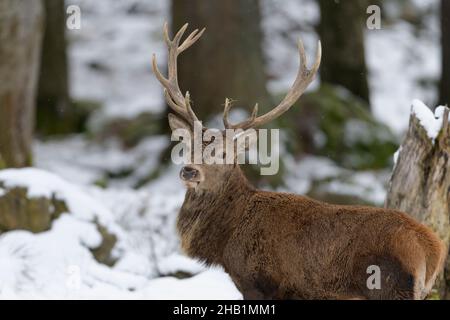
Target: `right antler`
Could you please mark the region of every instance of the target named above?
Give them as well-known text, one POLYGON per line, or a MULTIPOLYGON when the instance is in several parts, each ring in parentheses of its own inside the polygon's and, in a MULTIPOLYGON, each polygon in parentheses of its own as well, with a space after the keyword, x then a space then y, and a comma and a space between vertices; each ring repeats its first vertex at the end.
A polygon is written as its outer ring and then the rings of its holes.
POLYGON ((300 68, 296 79, 292 87, 289 91, 286 96, 280 104, 269 112, 257 118, 258 108, 258 104, 256 104, 250 118, 242 122, 235 125, 229 124, 228 117, 231 106, 229 99, 226 99, 223 117, 223 121, 226 129, 241 129, 245 130, 259 127, 275 119, 290 109, 301 96, 309 85, 314 79, 320 65, 322 52, 320 40, 318 43, 318 47, 316 55, 316 60, 311 69, 307 69, 307 60, 305 50, 302 42, 300 39, 298 44, 300 59, 300 68))
POLYGON ((197 29, 192 32, 180 46, 180 41, 188 26, 187 23, 181 28, 172 40, 169 37, 168 24, 164 23, 164 39, 168 48, 168 78, 165 78, 159 70, 157 66, 156 56, 153 54, 152 64, 153 70, 157 78, 164 88, 164 94, 168 104, 174 112, 183 117, 187 121, 192 124, 198 119, 191 107, 190 102, 190 96, 188 91, 184 96, 179 87, 177 73, 177 56, 187 49, 197 41, 202 35, 205 30, 205 28, 200 31, 197 29))

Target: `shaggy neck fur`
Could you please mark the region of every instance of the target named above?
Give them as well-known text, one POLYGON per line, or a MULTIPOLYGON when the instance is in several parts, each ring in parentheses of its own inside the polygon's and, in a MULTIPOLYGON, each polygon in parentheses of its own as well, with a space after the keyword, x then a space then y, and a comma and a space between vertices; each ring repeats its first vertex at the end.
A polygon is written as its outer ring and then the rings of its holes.
POLYGON ((182 245, 183 249, 186 253, 203 261, 207 264, 221 264, 224 246, 233 232, 234 228, 243 215, 243 209, 239 210, 239 208, 245 208, 248 201, 255 190, 251 185, 243 174, 239 166, 236 166, 222 182, 216 190, 200 190, 188 189, 185 199, 178 218, 177 227, 181 237, 182 245))

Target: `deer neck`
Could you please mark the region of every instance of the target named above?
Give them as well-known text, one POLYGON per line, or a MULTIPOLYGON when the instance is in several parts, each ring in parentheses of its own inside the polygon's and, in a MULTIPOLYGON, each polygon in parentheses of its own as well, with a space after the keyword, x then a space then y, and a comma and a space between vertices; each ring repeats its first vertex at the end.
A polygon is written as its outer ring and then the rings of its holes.
POLYGON ((235 227, 239 222, 244 212, 245 206, 248 200, 255 191, 238 166, 225 178, 218 190, 188 190, 178 218, 177 227, 181 237, 182 247, 187 254, 203 261, 208 264, 221 264, 224 247, 228 239, 232 234, 235 227))

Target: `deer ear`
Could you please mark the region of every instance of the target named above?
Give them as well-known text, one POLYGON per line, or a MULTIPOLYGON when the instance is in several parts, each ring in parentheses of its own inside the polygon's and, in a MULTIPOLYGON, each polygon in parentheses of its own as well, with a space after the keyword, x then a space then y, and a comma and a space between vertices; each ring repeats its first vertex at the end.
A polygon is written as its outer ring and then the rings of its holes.
POLYGON ((179 117, 171 113, 170 112, 168 116, 169 120, 169 125, 172 131, 174 131, 178 129, 184 129, 190 131, 192 131, 191 127, 183 120, 179 117))

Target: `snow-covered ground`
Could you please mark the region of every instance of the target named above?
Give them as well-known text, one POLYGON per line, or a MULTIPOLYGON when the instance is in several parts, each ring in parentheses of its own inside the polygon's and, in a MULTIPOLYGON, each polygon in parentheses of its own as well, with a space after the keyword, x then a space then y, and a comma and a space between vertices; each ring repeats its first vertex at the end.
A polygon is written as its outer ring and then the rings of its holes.
MULTIPOLYGON (((175 228, 176 214, 183 201, 184 189, 178 178, 178 168, 170 166, 156 179, 138 189, 133 188, 141 179, 155 170, 160 153, 168 143, 170 137, 153 137, 145 139, 134 148, 124 151, 117 141, 92 142, 80 135, 53 141, 36 141, 34 148, 36 169, 0 171, 0 178, 9 184, 29 187, 29 196, 54 194, 68 203, 69 212, 56 220, 51 230, 38 234, 21 231, 8 232, 0 235, 0 298, 50 298, 87 299, 91 298, 156 299, 241 299, 240 295, 227 275, 219 269, 208 269, 180 253, 175 228), (119 237, 114 253, 118 261, 112 268, 95 261, 89 249, 98 245, 100 234, 93 223, 100 218, 119 237), (105 173, 126 171, 131 168, 139 168, 126 178, 109 180, 107 189, 95 186, 105 178, 105 173), (195 275, 185 280, 173 277, 178 271, 195 275)), ((103 0, 68 0, 67 4, 80 5, 82 13, 82 29, 67 31, 71 42, 70 53, 72 94, 75 98, 100 100, 104 106, 91 119, 90 125, 96 127, 106 120, 118 117, 132 117, 143 111, 161 112, 163 108, 161 89, 151 72, 150 58, 153 52, 163 58, 165 51, 162 41, 161 26, 168 18, 169 0, 129 0, 125 1, 103 0)), ((424 80, 437 81, 439 66, 439 40, 437 17, 430 14, 426 20, 426 28, 417 34, 407 22, 383 26, 382 30, 367 31, 367 54, 375 115, 399 134, 407 127, 413 97, 432 104, 437 96, 434 90, 420 85, 424 80)), ((314 0, 287 0, 279 7, 279 1, 263 0, 263 26, 266 34, 265 47, 271 79, 269 90, 276 92, 289 86, 295 76, 298 60, 294 39, 301 35, 311 55, 318 39, 312 28, 320 16, 314 0)), ((327 187, 332 191, 355 195, 377 204, 383 204, 388 172, 360 172, 356 174, 340 168, 328 159, 308 157, 300 160, 286 159, 288 174, 284 191, 306 193, 316 179, 331 179, 327 187), (346 181, 336 180, 341 176, 347 176, 346 181)), ((422 10, 437 9, 438 0, 414 1, 422 10)), ((415 102, 416 110, 424 110, 415 102)))

